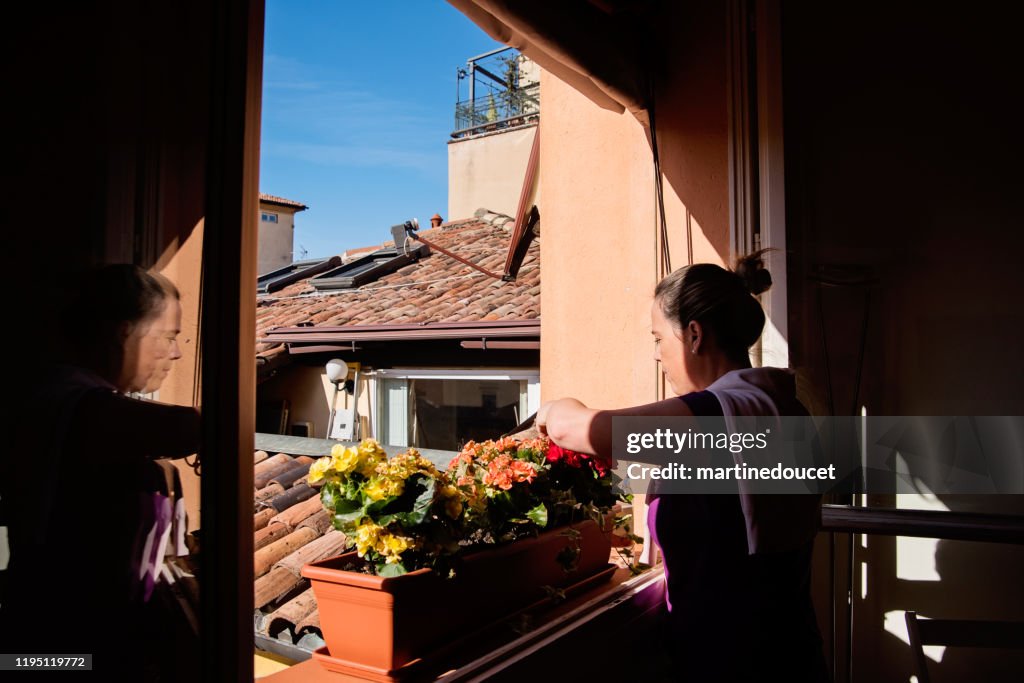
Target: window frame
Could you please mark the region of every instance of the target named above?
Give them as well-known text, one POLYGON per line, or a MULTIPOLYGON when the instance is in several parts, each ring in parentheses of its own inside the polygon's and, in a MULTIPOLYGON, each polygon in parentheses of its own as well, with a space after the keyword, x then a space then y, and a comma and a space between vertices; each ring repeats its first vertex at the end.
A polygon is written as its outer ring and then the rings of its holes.
POLYGON ((388 368, 374 371, 369 375, 370 383, 370 403, 373 413, 371 417, 371 430, 375 437, 383 443, 383 430, 385 423, 386 405, 385 407, 386 394, 383 390, 383 380, 392 379, 403 380, 424 379, 457 381, 462 380, 526 381, 525 406, 521 412, 521 416, 532 415, 540 408, 540 369, 511 369, 495 368, 477 369, 443 368, 388 368))

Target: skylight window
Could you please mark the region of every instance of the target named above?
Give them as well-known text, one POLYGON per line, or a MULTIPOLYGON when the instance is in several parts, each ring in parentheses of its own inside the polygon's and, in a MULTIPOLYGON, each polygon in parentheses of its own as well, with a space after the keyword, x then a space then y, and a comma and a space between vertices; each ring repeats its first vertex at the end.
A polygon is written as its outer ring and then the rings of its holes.
POLYGON ((390 273, 429 254, 429 248, 421 244, 407 250, 391 249, 381 249, 317 276, 309 282, 317 291, 326 291, 359 287, 390 273))
POLYGON ((340 257, 334 256, 329 259, 313 259, 293 262, 292 264, 259 276, 257 283, 257 294, 268 294, 282 289, 288 285, 305 278, 313 276, 340 265, 341 261, 340 257))

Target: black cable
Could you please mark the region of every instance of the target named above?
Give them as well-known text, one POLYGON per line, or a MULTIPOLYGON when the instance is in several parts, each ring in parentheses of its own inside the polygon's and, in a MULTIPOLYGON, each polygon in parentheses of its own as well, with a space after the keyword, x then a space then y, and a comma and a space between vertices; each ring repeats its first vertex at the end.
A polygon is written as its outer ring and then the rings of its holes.
MULTIPOLYGON (((648 109, 655 180, 656 197, 658 206, 660 226, 662 266, 666 275, 672 272, 664 198, 663 184, 656 130, 655 107, 655 99, 652 86, 648 109)), ((688 263, 692 263, 692 251, 688 255, 688 263)))
MULTIPOLYGON (((199 408, 201 401, 201 391, 200 387, 201 381, 202 336, 200 327, 197 326, 195 358, 193 368, 193 380, 192 401, 193 407, 199 408)), ((197 321, 202 321, 204 284, 206 268, 205 263, 201 254, 197 306, 197 321)), ((197 477, 201 476, 201 461, 198 451, 194 456, 194 461, 190 462, 188 456, 183 460, 193 471, 197 477)))

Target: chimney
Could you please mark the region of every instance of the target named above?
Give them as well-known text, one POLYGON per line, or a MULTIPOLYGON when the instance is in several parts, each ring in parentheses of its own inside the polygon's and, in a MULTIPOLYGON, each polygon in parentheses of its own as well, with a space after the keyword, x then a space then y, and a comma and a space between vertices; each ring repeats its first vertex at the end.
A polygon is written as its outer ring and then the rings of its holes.
POLYGON ((431 224, 431 228, 436 228, 440 226, 443 222, 443 218, 439 214, 435 213, 430 219, 431 224))

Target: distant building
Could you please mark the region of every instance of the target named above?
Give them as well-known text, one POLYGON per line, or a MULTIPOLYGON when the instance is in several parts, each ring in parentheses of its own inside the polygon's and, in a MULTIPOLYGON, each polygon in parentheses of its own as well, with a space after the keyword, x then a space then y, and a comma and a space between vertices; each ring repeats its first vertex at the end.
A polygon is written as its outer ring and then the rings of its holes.
MULTIPOLYGON (((494 211, 512 216, 516 214, 540 115, 540 70, 536 63, 514 50, 506 48, 472 58, 459 71, 459 94, 455 109, 455 127, 448 145, 448 181, 449 193, 448 216, 469 216, 479 207, 485 206, 494 211)), ((539 196, 530 203, 540 205, 539 196)))
POLYGON ((295 214, 308 208, 307 206, 295 201, 263 193, 259 194, 258 253, 258 273, 263 274, 291 264, 293 260, 294 226, 294 218, 295 214))

